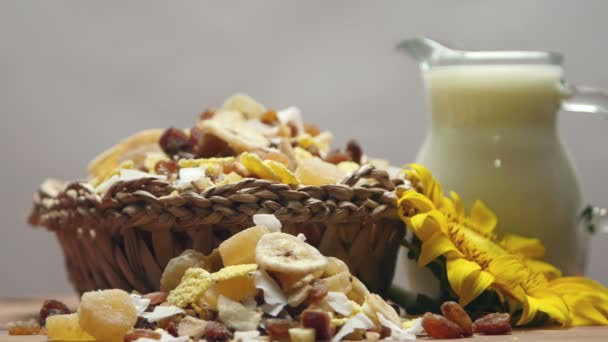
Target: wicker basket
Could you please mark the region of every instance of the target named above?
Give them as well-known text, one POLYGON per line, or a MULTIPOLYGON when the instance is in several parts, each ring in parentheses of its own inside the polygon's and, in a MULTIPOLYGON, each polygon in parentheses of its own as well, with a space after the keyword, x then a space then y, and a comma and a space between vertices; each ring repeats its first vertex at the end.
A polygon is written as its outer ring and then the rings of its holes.
POLYGON ((45 227, 55 232, 62 247, 70 280, 78 292, 109 288, 120 288, 145 293, 159 289, 162 272, 169 260, 189 248, 208 254, 229 236, 253 225, 252 216, 257 213, 272 213, 283 223, 283 231, 293 234, 303 233, 309 242, 326 255, 338 257, 346 262, 354 275, 358 277, 373 291, 383 293, 391 283, 398 249, 406 228, 396 214, 395 186, 400 184, 400 180, 390 180, 386 172, 370 166, 365 166, 336 185, 291 187, 287 185, 265 180, 249 178, 234 184, 214 187, 200 192, 183 192, 179 195, 171 195, 174 189, 169 182, 149 178, 117 183, 101 197, 85 181, 62 184, 58 182, 46 182, 34 196, 34 205, 30 220, 32 225, 45 227), (361 178, 372 178, 378 181, 371 185, 354 186, 361 178))

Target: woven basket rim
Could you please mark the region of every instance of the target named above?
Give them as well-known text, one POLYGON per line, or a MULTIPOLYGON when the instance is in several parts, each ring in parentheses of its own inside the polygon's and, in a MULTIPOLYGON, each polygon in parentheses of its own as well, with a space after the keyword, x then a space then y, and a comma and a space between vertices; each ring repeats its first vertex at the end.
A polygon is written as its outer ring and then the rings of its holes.
POLYGON ((181 229, 203 225, 235 224, 250 221, 254 214, 263 213, 274 214, 280 221, 290 223, 305 223, 326 222, 343 223, 380 217, 393 217, 397 220, 395 187, 404 183, 402 179, 391 179, 387 171, 378 169, 371 165, 365 165, 336 184, 313 186, 293 186, 264 179, 246 178, 236 183, 212 187, 199 191, 194 189, 175 194, 173 185, 169 181, 152 178, 143 178, 135 180, 117 182, 103 195, 98 195, 89 183, 82 181, 63 183, 56 181, 44 182, 34 196, 34 203, 29 219, 31 225, 45 227, 52 231, 75 231, 82 227, 118 234, 121 229, 136 227, 151 231, 166 229, 181 229), (362 179, 374 179, 374 184, 356 185, 362 179))

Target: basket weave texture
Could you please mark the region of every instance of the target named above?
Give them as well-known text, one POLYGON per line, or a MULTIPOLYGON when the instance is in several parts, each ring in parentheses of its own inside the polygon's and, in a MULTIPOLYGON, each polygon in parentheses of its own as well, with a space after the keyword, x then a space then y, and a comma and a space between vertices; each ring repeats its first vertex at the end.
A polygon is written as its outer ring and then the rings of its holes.
POLYGON ((237 183, 209 188, 201 191, 193 190, 172 195, 175 189, 169 182, 152 178, 144 178, 115 184, 101 197, 87 182, 73 182, 66 184, 46 181, 35 194, 30 223, 35 226, 43 226, 55 233, 63 250, 70 281, 78 292, 109 288, 118 288, 146 293, 159 290, 162 272, 169 260, 189 248, 208 254, 223 241, 234 234, 253 225, 252 216, 259 213, 272 213, 282 222, 284 232, 305 235, 308 243, 316 247, 325 255, 338 257, 347 263, 353 274, 358 277, 373 291, 381 293, 387 289, 392 279, 397 252, 406 229, 396 213, 396 196, 393 189, 403 181, 397 179, 391 180, 386 172, 369 165, 364 166, 335 185, 293 187, 267 180, 248 178, 237 183), (362 178, 377 180, 371 184, 355 185, 362 178))

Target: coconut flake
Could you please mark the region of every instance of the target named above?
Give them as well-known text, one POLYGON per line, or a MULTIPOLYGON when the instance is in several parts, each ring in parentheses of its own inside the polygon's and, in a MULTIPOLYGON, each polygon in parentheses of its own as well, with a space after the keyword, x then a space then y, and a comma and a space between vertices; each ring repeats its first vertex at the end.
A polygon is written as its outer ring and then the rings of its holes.
POLYGON ((117 175, 113 175, 113 176, 109 178, 100 184, 94 190, 98 193, 104 193, 108 191, 112 186, 120 180, 118 176, 117 175))
POLYGON ((272 214, 257 214, 253 216, 254 225, 266 227, 268 229, 272 232, 280 232, 282 227, 282 225, 280 221, 272 214))
POLYGON ((254 296, 250 295, 248 296, 246 296, 242 301, 242 303, 246 308, 251 309, 255 309, 257 306, 257 301, 256 301, 254 296))
POLYGON ((167 179, 167 177, 163 175, 159 175, 148 173, 133 169, 120 169, 120 175, 119 177, 120 181, 129 181, 141 179, 146 178, 151 178, 165 180, 167 179))
POLYGON ((366 330, 374 328, 374 324, 364 313, 359 313, 347 321, 341 328, 338 332, 331 340, 331 342, 337 342, 342 340, 342 338, 358 329, 366 330))
POLYGON ((341 292, 328 292, 325 298, 325 300, 327 303, 335 312, 344 316, 350 316, 355 308, 353 302, 349 300, 345 294, 341 292))
POLYGON ((148 307, 150 303, 150 299, 146 298, 143 298, 142 296, 135 294, 130 294, 130 297, 136 309, 137 313, 141 316, 141 314, 145 312, 145 311, 148 307))
POLYGON ((291 123, 297 128, 298 134, 304 132, 304 127, 301 110, 298 108, 292 106, 278 112, 277 113, 277 117, 280 123, 284 125, 291 123))
POLYGON ((420 317, 415 319, 414 319, 411 324, 405 331, 410 333, 414 335, 421 335, 425 333, 425 330, 422 325, 422 318, 420 317))
POLYGON ((199 167, 181 168, 179 171, 179 178, 176 183, 176 187, 179 189, 184 189, 192 186, 192 183, 198 181, 206 176, 206 169, 204 165, 199 167))
POLYGON ((305 242, 306 240, 306 236, 304 234, 300 233, 296 236, 296 237, 302 241, 305 242))
POLYGON ((171 305, 169 306, 164 306, 160 305, 155 307, 153 312, 144 312, 139 315, 151 322, 154 322, 180 314, 185 314, 184 310, 176 306, 171 305))
POLYGON ((279 313, 287 303, 287 299, 280 287, 266 271, 262 270, 256 270, 253 275, 256 288, 263 290, 265 304, 261 306, 264 312, 272 316, 278 315, 279 313))
POLYGON ((381 325, 390 329, 391 333, 390 337, 397 340, 412 340, 416 339, 416 335, 405 329, 399 326, 387 318, 381 313, 378 312, 377 315, 379 321, 380 321, 381 325))
POLYGON ((235 331, 234 336, 234 340, 238 342, 259 341, 258 337, 260 337, 260 332, 257 330, 253 330, 249 331, 235 331))

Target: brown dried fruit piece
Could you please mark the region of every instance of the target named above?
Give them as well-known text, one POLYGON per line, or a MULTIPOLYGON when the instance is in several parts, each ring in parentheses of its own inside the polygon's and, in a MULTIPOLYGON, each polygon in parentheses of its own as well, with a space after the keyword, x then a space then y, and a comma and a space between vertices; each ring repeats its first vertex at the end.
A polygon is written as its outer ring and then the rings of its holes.
POLYGON ((328 287, 326 282, 320 281, 316 281, 312 283, 312 285, 311 289, 308 295, 308 300, 312 302, 314 302, 322 299, 327 295, 328 291, 328 287))
POLYGON ((153 322, 148 321, 146 318, 139 316, 138 316, 137 320, 134 326, 135 329, 145 329, 154 330, 157 328, 157 324, 153 322))
POLYGON ((125 335, 123 339, 123 342, 129 342, 138 340, 140 338, 144 338, 156 340, 160 340, 161 338, 161 334, 157 332, 151 330, 143 329, 136 329, 131 332, 125 335))
POLYGON ((161 148, 167 155, 171 156, 176 155, 180 152, 190 152, 192 148, 188 135, 182 130, 172 127, 164 131, 162 135, 159 140, 159 144, 161 148))
POLYGON ((205 327, 203 336, 207 341, 212 342, 219 342, 228 340, 232 338, 232 334, 228 328, 223 324, 216 322, 208 322, 205 327))
POLYGON ((47 317, 55 315, 67 314, 71 313, 70 309, 63 303, 57 300, 51 299, 45 301, 42 306, 39 313, 39 322, 40 326, 45 326, 47 317))
POLYGON ((296 322, 286 319, 282 319, 274 318, 272 319, 267 319, 265 322, 266 330, 268 331, 269 335, 271 341, 275 341, 284 340, 289 338, 289 329, 297 326, 296 322))
POLYGON ((16 325, 18 326, 10 327, 8 330, 8 334, 13 336, 16 335, 36 335, 40 334, 41 328, 38 326, 24 326, 16 325))
POLYGON ((457 324, 462 330, 464 336, 468 337, 473 335, 473 323, 471 319, 462 306, 455 302, 451 301, 446 301, 441 306, 441 310, 444 316, 451 321, 457 324))
POLYGON ((501 335, 510 333, 512 329, 510 322, 510 315, 507 313, 492 313, 476 320, 473 325, 474 331, 478 333, 489 335, 501 335))
POLYGON ((311 328, 315 329, 316 340, 330 340, 333 334, 330 323, 332 322, 329 316, 326 312, 317 310, 305 310, 301 315, 300 322, 301 320, 301 325, 305 328, 311 328))
POLYGON ((445 339, 454 338, 459 338, 463 336, 462 329, 455 323, 442 316, 426 312, 423 317, 422 324, 428 335, 434 338, 441 338, 445 339))
POLYGON ((361 161, 363 153, 360 143, 356 140, 351 140, 347 142, 346 151, 350 157, 351 160, 359 164, 361 163, 361 161))

